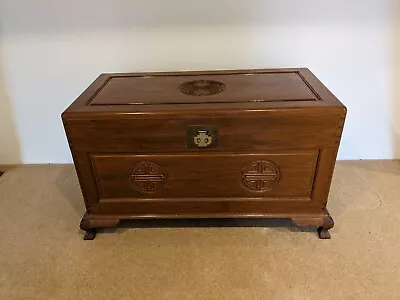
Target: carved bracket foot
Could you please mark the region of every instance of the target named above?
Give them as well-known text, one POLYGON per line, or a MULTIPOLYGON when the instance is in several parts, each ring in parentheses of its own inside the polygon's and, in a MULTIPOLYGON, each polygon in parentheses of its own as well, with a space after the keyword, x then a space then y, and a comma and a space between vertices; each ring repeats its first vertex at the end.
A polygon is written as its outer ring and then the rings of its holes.
POLYGON ((331 237, 329 232, 329 228, 330 229, 334 227, 334 222, 328 211, 326 211, 324 215, 318 216, 297 216, 292 218, 292 221, 298 226, 316 226, 318 229, 318 234, 320 239, 330 239, 331 237))
POLYGON ((94 240, 96 236, 97 231, 94 227, 93 229, 88 229, 85 234, 84 236, 84 240, 94 240))
POLYGON ((84 236, 84 240, 93 240, 96 236, 97 231, 96 228, 107 227, 116 227, 118 224, 120 220, 117 218, 109 217, 95 218, 91 218, 91 216, 87 213, 86 212, 80 223, 80 227, 83 231, 87 231, 86 232, 84 236))
POLYGON ((331 236, 328 230, 334 227, 334 222, 332 218, 329 214, 329 213, 323 217, 323 222, 322 226, 319 226, 318 229, 318 234, 320 239, 330 239, 331 237, 331 236))

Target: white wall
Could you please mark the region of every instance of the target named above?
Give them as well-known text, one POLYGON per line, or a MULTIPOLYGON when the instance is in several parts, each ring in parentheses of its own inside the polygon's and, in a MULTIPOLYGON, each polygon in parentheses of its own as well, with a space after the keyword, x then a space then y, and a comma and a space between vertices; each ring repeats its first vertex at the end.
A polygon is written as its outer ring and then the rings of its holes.
POLYGON ((0 140, 0 147, 13 155, 0 155, 0 163, 11 163, 21 159, 24 163, 70 162, 71 159, 59 115, 100 72, 149 71, 281 67, 308 66, 348 107, 348 118, 340 152, 340 159, 377 158, 393 158, 398 152, 399 137, 396 132, 400 122, 393 111, 400 108, 395 101, 394 66, 395 8, 397 0, 340 0, 332 1, 310 0, 299 1, 287 0, 252 0, 248 1, 214 0, 197 1, 177 0, 87 0, 83 1, 17 0, 12 1, 0 0, 0 70, 4 77, 1 83, 7 94, 1 102, 9 101, 8 119, 1 115, 3 131, 15 123, 19 150, 4 146, 4 140, 0 140))

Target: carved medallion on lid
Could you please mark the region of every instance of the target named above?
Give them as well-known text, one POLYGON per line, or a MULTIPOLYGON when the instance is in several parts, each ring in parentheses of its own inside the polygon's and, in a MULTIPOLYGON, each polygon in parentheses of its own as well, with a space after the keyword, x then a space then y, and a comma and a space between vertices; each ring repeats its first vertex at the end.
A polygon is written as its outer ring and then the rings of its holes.
POLYGON ((221 92, 224 90, 225 86, 222 82, 211 80, 196 80, 194 81, 189 81, 182 84, 179 87, 182 93, 193 96, 207 96, 216 94, 221 92))
POLYGON ((253 192, 264 192, 272 190, 275 184, 279 182, 280 176, 279 168, 271 161, 263 160, 257 160, 259 161, 254 161, 248 164, 242 169, 241 176, 241 180, 244 187, 249 190, 253 192))
POLYGON ((150 162, 139 162, 135 167, 131 173, 130 178, 132 184, 135 189, 141 192, 147 193, 151 193, 155 192, 160 189, 161 189, 165 182, 166 178, 165 174, 160 166, 154 163, 150 162))

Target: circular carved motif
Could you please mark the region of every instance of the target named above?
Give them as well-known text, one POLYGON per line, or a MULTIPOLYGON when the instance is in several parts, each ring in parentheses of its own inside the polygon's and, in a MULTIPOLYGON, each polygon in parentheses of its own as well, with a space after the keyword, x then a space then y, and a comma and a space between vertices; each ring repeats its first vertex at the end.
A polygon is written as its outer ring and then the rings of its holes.
POLYGON ((184 83, 179 86, 180 90, 185 94, 195 96, 207 96, 216 94, 221 92, 224 90, 225 86, 222 82, 210 80, 194 80, 196 81, 192 81, 186 82, 184 83))
POLYGON ((166 177, 161 167, 156 164, 149 162, 139 162, 136 166, 132 172, 130 177, 133 185, 136 190, 147 193, 151 193, 155 192, 161 188, 164 184, 166 177))
POLYGON ((251 191, 256 192, 263 192, 267 191, 272 190, 273 186, 279 181, 280 177, 280 173, 278 168, 275 164, 270 161, 264 160, 260 160, 258 161, 254 161, 246 165, 242 170, 241 179, 244 187, 251 191))

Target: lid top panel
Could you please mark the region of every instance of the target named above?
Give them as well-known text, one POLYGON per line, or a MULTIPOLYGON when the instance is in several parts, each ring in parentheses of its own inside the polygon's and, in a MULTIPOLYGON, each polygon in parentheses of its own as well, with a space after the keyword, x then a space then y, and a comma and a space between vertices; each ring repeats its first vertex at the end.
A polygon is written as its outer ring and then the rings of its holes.
POLYGON ((178 73, 172 74, 122 74, 110 75, 109 79, 97 92, 86 105, 94 106, 138 105, 196 104, 217 103, 238 103, 304 101, 316 101, 321 100, 310 88, 299 72, 295 71, 241 73, 232 74, 220 72, 193 74, 178 73))

